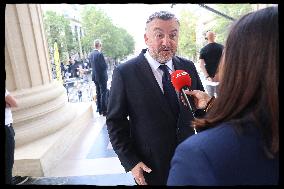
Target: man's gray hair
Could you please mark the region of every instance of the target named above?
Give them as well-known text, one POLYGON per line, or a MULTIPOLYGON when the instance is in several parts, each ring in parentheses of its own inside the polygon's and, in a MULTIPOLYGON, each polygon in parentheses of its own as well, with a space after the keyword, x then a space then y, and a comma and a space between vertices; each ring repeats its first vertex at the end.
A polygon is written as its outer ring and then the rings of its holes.
POLYGON ((165 20, 175 19, 176 20, 178 24, 180 24, 178 19, 177 19, 175 15, 167 11, 158 11, 160 12, 156 12, 149 16, 148 20, 146 21, 146 25, 156 18, 160 19, 165 20))
POLYGON ((95 39, 94 42, 95 47, 97 47, 101 45, 102 44, 100 39, 95 39))

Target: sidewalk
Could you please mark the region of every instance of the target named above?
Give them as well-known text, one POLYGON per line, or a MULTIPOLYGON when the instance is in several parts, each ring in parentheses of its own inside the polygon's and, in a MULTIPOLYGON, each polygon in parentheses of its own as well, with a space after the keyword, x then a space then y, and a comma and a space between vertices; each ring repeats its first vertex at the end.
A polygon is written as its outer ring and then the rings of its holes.
MULTIPOLYGON (((101 116, 96 112, 94 112, 94 117, 93 122, 86 126, 85 130, 81 134, 75 144, 66 153, 60 162, 47 177, 33 178, 28 182, 23 185, 96 185, 111 186, 116 185, 136 185, 132 177, 131 173, 126 173, 119 160, 117 156, 113 150, 108 137, 107 129, 105 123, 105 117, 101 116)), ((95 106, 94 101, 91 105, 95 106)))

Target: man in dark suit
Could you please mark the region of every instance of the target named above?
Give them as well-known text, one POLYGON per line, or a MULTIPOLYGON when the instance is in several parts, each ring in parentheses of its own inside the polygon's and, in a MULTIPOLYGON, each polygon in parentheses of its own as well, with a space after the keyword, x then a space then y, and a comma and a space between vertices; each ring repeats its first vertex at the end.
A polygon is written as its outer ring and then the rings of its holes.
POLYGON ((178 43, 179 26, 179 22, 175 16, 168 12, 163 11, 152 14, 146 23, 146 28, 144 38, 148 49, 143 49, 139 56, 117 66, 114 71, 112 81, 109 100, 107 119, 106 121, 109 135, 113 148, 126 171, 131 171, 136 183, 140 185, 164 185, 166 184, 170 166, 170 162, 177 145, 186 138, 194 133, 190 125, 191 120, 193 119, 191 113, 188 109, 178 98, 177 94, 174 92, 178 109, 177 112, 173 109, 174 105, 167 100, 167 95, 168 91, 165 87, 164 80, 164 71, 158 66, 166 64, 168 72, 172 73, 175 70, 185 70, 190 74, 192 81, 192 89, 196 89, 204 91, 201 81, 194 65, 191 61, 175 56, 178 43))
POLYGON ((94 82, 96 86, 97 110, 98 111, 100 115, 106 116, 107 110, 107 92, 108 94, 107 87, 107 82, 108 78, 107 71, 108 67, 106 62, 105 61, 103 53, 101 52, 102 44, 100 40, 96 39, 94 42, 94 46, 95 48, 90 55, 89 60, 91 64, 92 70, 92 79, 94 82))

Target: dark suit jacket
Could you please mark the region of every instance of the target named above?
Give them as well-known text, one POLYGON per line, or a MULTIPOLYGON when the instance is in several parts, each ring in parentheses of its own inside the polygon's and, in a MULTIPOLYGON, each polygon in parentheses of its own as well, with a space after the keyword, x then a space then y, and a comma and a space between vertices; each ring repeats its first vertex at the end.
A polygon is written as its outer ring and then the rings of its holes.
POLYGON ((263 143, 261 134, 256 128, 251 125, 246 125, 246 130, 241 133, 235 131, 231 124, 224 123, 219 126, 201 132, 187 139, 177 147, 175 154, 171 163, 171 167, 167 185, 276 185, 279 181, 279 159, 268 159, 265 155, 263 148, 263 143))
POLYGON ((92 80, 95 81, 100 82, 104 82, 108 80, 107 69, 108 67, 106 62, 105 61, 103 54, 96 49, 94 49, 90 55, 89 60, 91 64, 92 70, 92 80))
POLYGON ((79 71, 78 70, 80 63, 80 62, 75 60, 75 62, 74 63, 70 63, 69 68, 69 72, 71 73, 71 77, 78 77, 79 76, 78 73, 79 71))
MULTIPOLYGON (((151 173, 144 172, 147 184, 166 184, 171 159, 175 149, 179 141, 193 134, 193 130, 190 126, 190 122, 192 117, 186 106, 180 103, 180 115, 177 123, 175 118, 153 74, 149 64, 144 56, 145 49, 139 56, 120 65, 114 70, 110 92, 108 108, 108 113, 106 122, 111 143, 122 164, 126 171, 130 171, 135 165, 141 161, 153 170, 151 173)), ((174 57, 173 62, 175 69, 181 69, 187 71, 190 75, 192 79, 192 89, 204 90, 202 84, 195 67, 192 62, 178 57, 174 57)))

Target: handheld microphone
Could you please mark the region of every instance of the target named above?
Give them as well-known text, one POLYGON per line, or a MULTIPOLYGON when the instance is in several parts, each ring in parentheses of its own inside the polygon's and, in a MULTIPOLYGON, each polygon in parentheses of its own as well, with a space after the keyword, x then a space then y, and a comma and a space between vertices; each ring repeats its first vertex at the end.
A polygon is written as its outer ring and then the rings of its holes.
MULTIPOLYGON (((191 90, 191 78, 189 74, 186 71, 182 70, 175 70, 171 75, 171 81, 174 87, 177 92, 181 92, 182 95, 186 103, 189 108, 191 113, 192 113, 193 118, 195 118, 195 113, 196 109, 194 105, 193 100, 192 98, 187 96, 185 92, 186 89, 191 90)), ((195 126, 193 126, 193 128, 196 135, 197 133, 195 126)))
POLYGON ((189 74, 186 71, 182 70, 177 70, 171 74, 171 81, 176 91, 181 92, 182 95, 187 105, 192 113, 194 118, 195 118, 194 111, 195 113, 196 109, 193 102, 191 98, 186 95, 185 90, 192 90, 190 89, 191 85, 191 78, 189 74))

